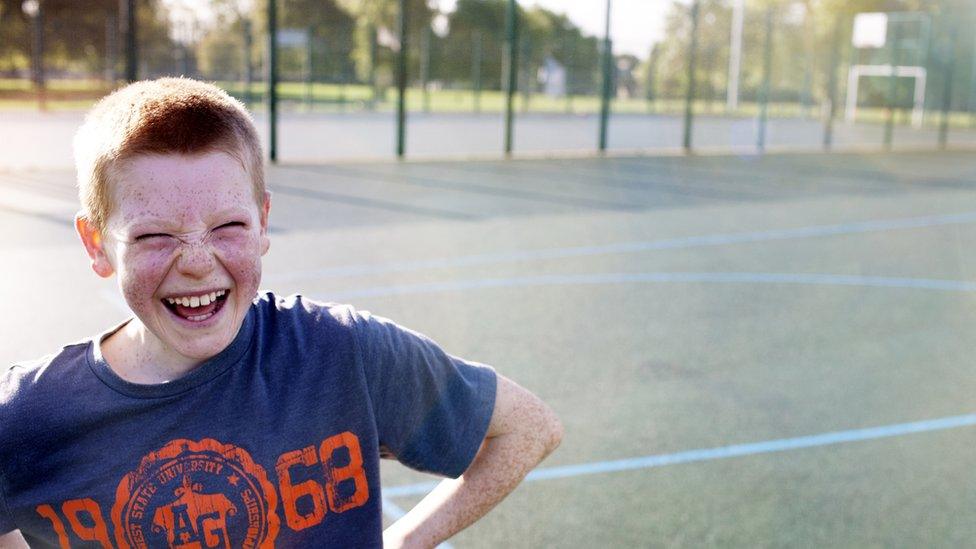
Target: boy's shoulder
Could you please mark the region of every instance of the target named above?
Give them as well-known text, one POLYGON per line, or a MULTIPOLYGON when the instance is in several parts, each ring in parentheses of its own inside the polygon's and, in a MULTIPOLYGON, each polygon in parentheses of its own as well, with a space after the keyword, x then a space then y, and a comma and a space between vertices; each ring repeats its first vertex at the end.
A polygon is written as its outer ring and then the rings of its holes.
POLYGON ((353 332, 374 317, 369 311, 355 309, 352 305, 318 300, 299 293, 280 295, 270 291, 266 291, 259 294, 254 301, 261 317, 267 320, 273 329, 283 329, 282 324, 291 324, 300 331, 330 329, 347 332, 353 332))
POLYGON ((92 339, 66 344, 59 351, 35 359, 20 361, 0 367, 0 411, 5 409, 9 412, 18 405, 24 403, 37 403, 59 395, 63 397, 66 391, 72 391, 79 371, 87 367, 87 356, 92 339))

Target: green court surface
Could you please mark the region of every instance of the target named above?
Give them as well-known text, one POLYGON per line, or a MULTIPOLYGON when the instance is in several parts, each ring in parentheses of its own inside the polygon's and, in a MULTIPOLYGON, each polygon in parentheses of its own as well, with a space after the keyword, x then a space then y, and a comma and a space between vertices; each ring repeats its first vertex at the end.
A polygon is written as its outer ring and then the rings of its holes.
MULTIPOLYGON (((566 426, 564 442, 535 475, 485 518, 450 541, 452 547, 960 547, 976 540, 976 378, 973 374, 976 308, 976 156, 966 152, 875 154, 591 158, 510 161, 287 165, 271 168, 273 246, 265 261, 265 288, 349 303, 428 334, 451 353, 487 363, 537 393, 557 411, 566 426)), ((0 171, 0 245, 8 266, 0 294, 9 309, 0 319, 3 363, 52 351, 61 343, 89 335, 124 317, 113 282, 99 280, 88 268, 70 226, 73 175, 67 171, 0 171)), ((436 479, 384 462, 383 483, 389 518, 413 505, 436 479)))

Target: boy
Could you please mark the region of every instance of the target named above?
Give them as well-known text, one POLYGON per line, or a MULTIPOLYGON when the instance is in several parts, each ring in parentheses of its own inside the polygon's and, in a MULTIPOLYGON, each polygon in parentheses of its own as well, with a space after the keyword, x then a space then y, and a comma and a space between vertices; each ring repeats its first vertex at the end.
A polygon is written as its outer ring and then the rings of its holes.
POLYGON ((448 356, 427 338, 352 307, 257 293, 266 250, 270 194, 265 190, 262 156, 253 124, 242 106, 216 87, 186 79, 163 79, 132 84, 105 98, 92 110, 75 140, 81 208, 75 225, 98 276, 115 276, 134 317, 90 340, 65 347, 57 354, 0 371, 0 547, 161 547, 432 547, 477 520, 516 486, 525 474, 557 446, 562 436, 558 419, 538 398, 485 366, 448 356), (378 459, 382 453, 416 469, 451 477, 384 532, 382 526, 378 459))

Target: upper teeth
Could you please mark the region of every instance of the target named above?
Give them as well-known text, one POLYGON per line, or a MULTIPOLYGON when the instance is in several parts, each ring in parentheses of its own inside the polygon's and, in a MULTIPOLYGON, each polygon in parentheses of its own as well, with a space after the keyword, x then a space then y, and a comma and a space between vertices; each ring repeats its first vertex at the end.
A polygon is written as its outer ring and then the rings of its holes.
POLYGON ((227 292, 224 290, 220 290, 199 296, 173 297, 167 299, 168 304, 181 305, 185 307, 196 307, 208 305, 216 300, 218 296, 222 296, 227 292))

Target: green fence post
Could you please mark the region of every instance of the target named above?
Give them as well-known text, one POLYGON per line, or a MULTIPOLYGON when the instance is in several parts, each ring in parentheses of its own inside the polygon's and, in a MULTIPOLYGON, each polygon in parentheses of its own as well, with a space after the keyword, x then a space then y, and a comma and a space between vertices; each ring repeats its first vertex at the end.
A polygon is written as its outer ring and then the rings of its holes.
POLYGON ((969 127, 971 128, 976 127, 976 33, 974 33, 974 47, 971 54, 972 56, 969 88, 968 93, 968 103, 967 105, 969 113, 969 127))
MULTIPOLYGON (((347 64, 348 54, 348 50, 343 49, 335 52, 335 55, 338 60, 337 68, 339 72, 338 79, 338 98, 337 96, 338 107, 340 111, 345 111, 347 102, 346 91, 349 69, 347 64)), ((328 41, 323 41, 323 48, 326 52, 326 58, 328 58, 328 41)))
POLYGON ((951 110, 951 104, 955 57, 955 52, 957 33, 957 25, 951 22, 950 27, 947 50, 943 60, 945 64, 944 89, 938 144, 940 149, 945 149, 947 145, 949 118, 951 110))
POLYGON ((610 28, 611 0, 607 0, 606 7, 605 33, 603 47, 603 71, 601 101, 599 132, 599 144, 598 146, 600 153, 605 153, 607 142, 607 130, 610 108, 610 99, 612 83, 611 79, 614 68, 610 28))
POLYGON ((573 111, 572 79, 574 75, 574 71, 572 67, 572 63, 575 56, 575 46, 574 41, 568 38, 571 34, 564 30, 563 41, 563 46, 565 79, 564 82, 566 103, 565 104, 565 112, 570 115, 573 111))
POLYGON ((377 60, 378 58, 377 30, 374 24, 370 22, 367 27, 367 31, 369 42, 369 66, 368 83, 370 90, 370 99, 368 107, 371 110, 375 109, 376 104, 379 98, 379 93, 377 88, 376 73, 377 60))
POLYGON ((432 31, 429 23, 421 33, 421 47, 422 51, 420 61, 420 67, 422 91, 422 104, 423 112, 428 113, 430 110, 430 100, 428 87, 429 83, 431 55, 431 37, 432 31))
POLYGON ((403 159, 405 154, 405 136, 406 114, 405 101, 407 81, 408 17, 407 4, 406 0, 399 0, 399 49, 397 57, 397 86, 398 90, 397 107, 397 131, 396 152, 398 159, 403 159))
POLYGON ((22 9, 31 21, 31 78, 33 85, 33 89, 38 101, 38 108, 42 111, 46 110, 46 92, 44 54, 44 2, 40 0, 28 0, 23 3, 22 9))
POLYGON ((105 65, 104 78, 113 88, 117 80, 116 70, 117 54, 117 34, 118 24, 114 15, 108 14, 106 18, 105 35, 105 65))
POLYGON ((268 61, 266 83, 266 91, 269 125, 269 158, 272 163, 277 163, 277 91, 276 87, 277 83, 277 17, 276 0, 267 0, 268 38, 268 61))
POLYGON ((304 94, 305 110, 310 111, 312 107, 313 93, 313 64, 314 60, 313 43, 313 36, 314 30, 311 26, 306 28, 306 45, 305 68, 305 90, 304 94))
POLYGON ((695 95, 695 70, 697 47, 699 16, 700 5, 698 0, 694 0, 691 9, 691 32, 688 59, 688 66, 687 75, 688 81, 685 105, 683 147, 686 153, 691 153, 692 143, 693 103, 695 95))
POLYGON ((522 100, 521 109, 523 113, 527 113, 529 110, 532 91, 531 58, 531 50, 532 46, 531 39, 531 35, 527 34, 520 42, 521 47, 520 49, 522 60, 520 67, 521 77, 516 80, 521 82, 522 100))
POLYGON ((649 55, 647 73, 645 99, 646 97, 646 106, 648 114, 653 114, 655 110, 656 95, 655 90, 656 83, 657 57, 657 43, 652 48, 649 55))
POLYGON ((252 100, 253 67, 251 61, 252 39, 252 27, 249 19, 242 19, 242 25, 244 49, 243 53, 244 77, 244 84, 243 99, 246 106, 250 108, 252 100))
POLYGON ((506 33, 507 37, 505 83, 506 105, 504 131, 504 151, 505 155, 511 155, 513 148, 513 123, 514 97, 517 80, 518 51, 517 47, 518 39, 518 14, 516 0, 508 0, 506 15, 506 33))
POLYGON ((884 130, 883 145, 885 150, 891 150, 893 142, 893 134, 896 110, 895 106, 897 89, 897 77, 896 72, 897 68, 898 44, 900 27, 894 24, 894 30, 890 44, 890 68, 891 72, 889 80, 886 117, 884 130))
POLYGON ((481 78, 482 50, 482 36, 480 30, 475 29, 473 33, 472 54, 473 58, 472 63, 473 108, 475 113, 480 113, 481 109, 481 89, 482 85, 481 78))
POLYGON ((125 65, 125 77, 128 82, 135 82, 138 78, 137 33, 136 0, 120 0, 119 6, 120 12, 119 22, 122 28, 121 29, 126 50, 125 65))
POLYGON ((840 52, 841 30, 843 23, 843 16, 837 15, 834 22, 834 27, 832 33, 832 43, 830 57, 828 64, 827 93, 827 110, 826 117, 824 121, 823 140, 823 146, 824 150, 828 150, 832 147, 833 133, 833 124, 836 113, 837 79, 837 72, 840 52))
POLYGON ((765 22, 764 55, 763 68, 763 74, 760 95, 759 116, 757 138, 757 150, 761 153, 765 151, 766 131, 770 88, 772 57, 773 9, 770 7, 766 9, 765 22))

